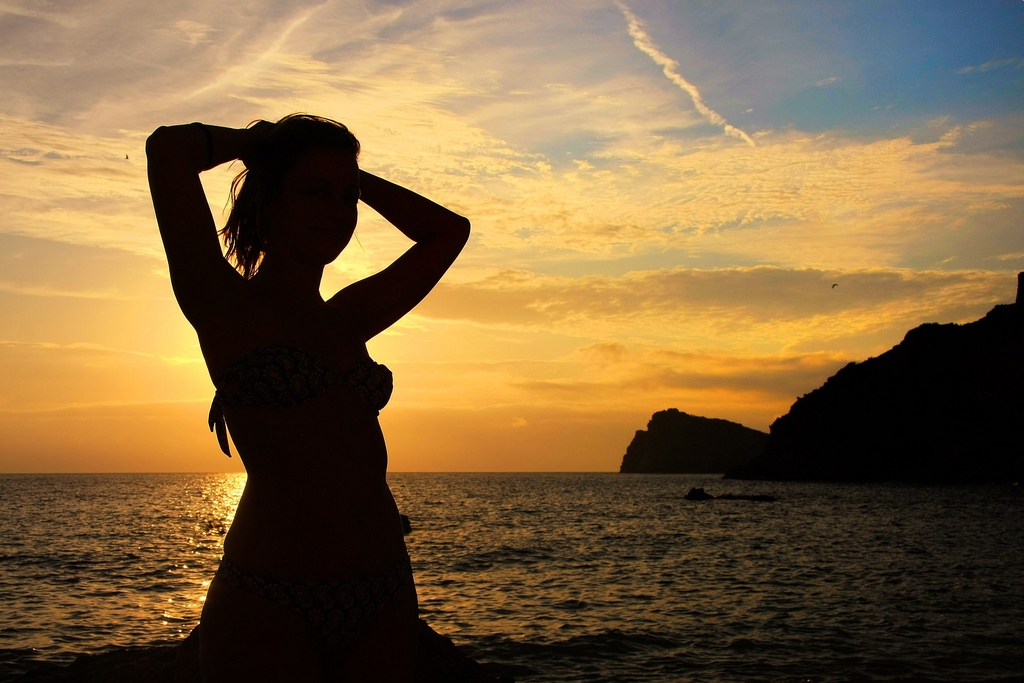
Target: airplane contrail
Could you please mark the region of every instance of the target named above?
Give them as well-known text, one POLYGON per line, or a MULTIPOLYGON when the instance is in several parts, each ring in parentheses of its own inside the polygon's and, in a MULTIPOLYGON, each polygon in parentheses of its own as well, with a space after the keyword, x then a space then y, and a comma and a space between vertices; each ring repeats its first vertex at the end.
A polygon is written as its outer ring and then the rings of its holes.
POLYGON ((727 135, 741 139, 750 145, 755 146, 754 142, 748 134, 728 123, 726 119, 706 105, 703 101, 697 88, 686 80, 678 71, 679 63, 663 53, 654 43, 647 34, 642 23, 627 5, 619 0, 614 0, 615 4, 623 14, 628 24, 628 31, 638 49, 647 55, 657 64, 662 67, 665 76, 691 97, 695 107, 701 115, 711 123, 722 127, 727 135))

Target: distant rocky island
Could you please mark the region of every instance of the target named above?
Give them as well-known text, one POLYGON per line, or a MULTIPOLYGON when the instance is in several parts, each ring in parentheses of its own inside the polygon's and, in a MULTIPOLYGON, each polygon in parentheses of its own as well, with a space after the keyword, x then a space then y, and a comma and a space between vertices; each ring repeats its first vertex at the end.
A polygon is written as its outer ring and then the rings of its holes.
POLYGON ((738 479, 873 482, 945 482, 956 483, 1019 482, 1024 476, 1024 303, 1022 299, 1024 275, 1019 274, 1016 304, 998 305, 983 318, 965 325, 928 323, 909 331, 901 343, 877 357, 845 366, 819 388, 798 399, 787 414, 777 419, 772 425, 763 453, 751 461, 729 469, 725 477, 738 479))
POLYGON ((620 473, 723 473, 748 462, 763 451, 768 435, 734 422, 691 415, 673 408, 654 413, 645 430, 637 431, 622 460, 620 473))

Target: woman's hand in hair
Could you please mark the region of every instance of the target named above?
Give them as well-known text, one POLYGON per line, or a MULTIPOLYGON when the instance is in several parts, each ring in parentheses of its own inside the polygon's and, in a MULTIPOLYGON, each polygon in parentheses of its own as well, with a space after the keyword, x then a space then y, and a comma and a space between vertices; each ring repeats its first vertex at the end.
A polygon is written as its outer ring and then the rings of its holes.
POLYGON ((246 142, 242 153, 239 158, 248 169, 258 160, 261 143, 276 127, 274 123, 264 120, 256 120, 245 129, 246 133, 246 142))

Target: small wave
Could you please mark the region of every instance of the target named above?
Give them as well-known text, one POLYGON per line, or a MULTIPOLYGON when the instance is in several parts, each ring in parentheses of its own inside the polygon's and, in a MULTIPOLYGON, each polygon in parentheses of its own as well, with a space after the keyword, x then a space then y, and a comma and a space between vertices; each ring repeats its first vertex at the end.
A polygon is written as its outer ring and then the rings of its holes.
POLYGON ((732 640, 724 646, 727 649, 742 651, 749 651, 757 649, 761 647, 759 643, 753 639, 743 638, 737 638, 732 640))

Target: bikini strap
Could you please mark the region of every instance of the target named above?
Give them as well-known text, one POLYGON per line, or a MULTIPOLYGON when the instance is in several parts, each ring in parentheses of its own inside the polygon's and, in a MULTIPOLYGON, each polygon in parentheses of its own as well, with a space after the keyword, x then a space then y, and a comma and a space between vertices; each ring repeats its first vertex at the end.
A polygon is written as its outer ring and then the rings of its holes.
POLYGON ((231 454, 228 441, 226 423, 221 402, 219 397, 216 393, 211 404, 208 421, 211 432, 216 430, 217 438, 222 451, 230 458, 231 454))

